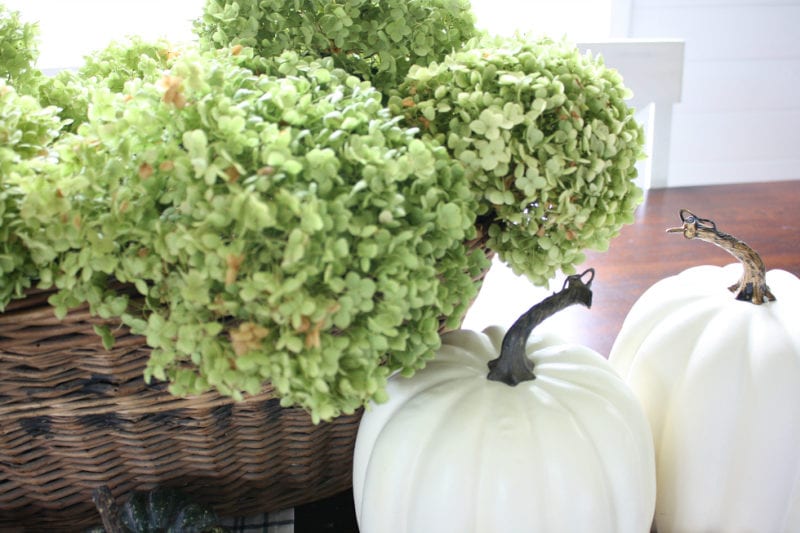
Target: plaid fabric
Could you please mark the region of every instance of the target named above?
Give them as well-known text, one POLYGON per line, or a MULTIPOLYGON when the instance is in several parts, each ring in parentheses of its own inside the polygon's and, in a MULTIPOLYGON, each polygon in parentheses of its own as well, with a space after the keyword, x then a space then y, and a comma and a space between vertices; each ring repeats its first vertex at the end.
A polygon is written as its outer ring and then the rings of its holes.
POLYGON ((237 533, 294 533, 294 509, 287 509, 280 511, 247 517, 223 518, 221 525, 227 528, 232 532, 237 533))

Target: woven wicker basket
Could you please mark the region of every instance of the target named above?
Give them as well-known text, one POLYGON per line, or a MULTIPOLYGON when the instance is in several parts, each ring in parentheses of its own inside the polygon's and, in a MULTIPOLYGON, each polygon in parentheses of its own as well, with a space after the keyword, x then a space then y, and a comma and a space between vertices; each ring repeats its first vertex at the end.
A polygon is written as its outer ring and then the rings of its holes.
POLYGON ((92 326, 104 324, 84 307, 72 310, 63 320, 57 319, 47 301, 48 292, 32 292, 24 299, 13 301, 0 316, 0 531, 78 531, 99 522, 91 491, 106 484, 118 500, 134 490, 149 490, 158 485, 177 487, 214 507, 221 516, 247 515, 299 505, 330 496, 351 487, 352 452, 361 412, 314 426, 307 412, 297 408, 283 408, 268 386, 261 394, 239 402, 211 393, 189 398, 172 397, 163 384, 147 385, 141 375, 151 352, 144 339, 114 324, 115 346, 107 351, 92 326))
POLYGON ((211 505, 222 515, 268 511, 320 499, 350 487, 352 452, 359 415, 343 416, 332 422, 314 425, 302 409, 282 408, 269 389, 240 403, 211 393, 186 399, 173 397, 161 386, 146 385, 141 375, 150 353, 142 338, 118 329, 116 345, 107 352, 91 327, 99 322, 84 308, 74 309, 64 320, 56 320, 43 292, 12 303, 0 318, 0 531, 23 524, 31 531, 74 531, 99 522, 91 496, 93 489, 106 483, 118 498, 134 490, 148 490, 158 485, 176 486, 211 505))

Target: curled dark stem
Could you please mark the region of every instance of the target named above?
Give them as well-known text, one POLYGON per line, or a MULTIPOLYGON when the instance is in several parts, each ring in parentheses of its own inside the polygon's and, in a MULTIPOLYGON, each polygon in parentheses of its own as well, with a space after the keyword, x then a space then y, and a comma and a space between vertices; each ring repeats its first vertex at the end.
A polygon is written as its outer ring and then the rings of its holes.
POLYGON ((698 217, 686 209, 681 209, 679 215, 683 224, 679 227, 666 229, 671 233, 682 233, 686 239, 697 239, 712 243, 721 248, 738 259, 743 264, 743 274, 740 280, 729 288, 735 295, 736 299, 759 305, 767 301, 776 300, 766 283, 766 270, 764 262, 756 252, 744 242, 733 236, 717 229, 716 224, 711 220, 698 217))
POLYGON ((538 303, 518 318, 504 336, 499 357, 488 363, 489 368, 488 379, 505 383, 510 386, 514 386, 524 381, 529 381, 535 379, 534 366, 532 361, 527 355, 526 347, 529 336, 535 327, 549 317, 571 305, 579 303, 591 308, 592 299, 591 284, 595 275, 594 269, 590 268, 580 274, 572 275, 567 277, 561 290, 538 303), (588 274, 588 280, 583 280, 588 274))
POLYGON ((96 507, 100 515, 102 523, 106 533, 123 533, 124 529, 120 524, 119 515, 119 509, 112 494, 107 486, 103 485, 93 491, 92 497, 96 507))

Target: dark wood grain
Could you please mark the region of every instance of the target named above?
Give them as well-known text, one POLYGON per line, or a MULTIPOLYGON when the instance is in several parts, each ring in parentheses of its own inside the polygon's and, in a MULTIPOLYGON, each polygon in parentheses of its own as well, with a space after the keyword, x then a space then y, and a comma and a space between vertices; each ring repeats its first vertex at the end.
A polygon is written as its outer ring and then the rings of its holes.
MULTIPOLYGON (((690 267, 703 264, 724 265, 736 261, 723 250, 707 243, 686 240, 679 234, 667 234, 665 229, 680 225, 679 210, 686 207, 700 217, 714 220, 720 229, 745 241, 761 255, 768 269, 783 269, 800 277, 800 181, 672 188, 648 191, 644 202, 637 211, 634 225, 625 226, 606 252, 588 252, 586 261, 577 270, 594 266, 598 275, 593 283, 594 299, 592 310, 569 309, 550 319, 556 322, 552 327, 568 334, 570 339, 586 345, 607 356, 628 311, 639 296, 656 281, 690 267)), ((296 533, 311 533, 320 531, 357 532, 352 505, 352 493, 348 491, 334 497, 296 509, 296 533)))

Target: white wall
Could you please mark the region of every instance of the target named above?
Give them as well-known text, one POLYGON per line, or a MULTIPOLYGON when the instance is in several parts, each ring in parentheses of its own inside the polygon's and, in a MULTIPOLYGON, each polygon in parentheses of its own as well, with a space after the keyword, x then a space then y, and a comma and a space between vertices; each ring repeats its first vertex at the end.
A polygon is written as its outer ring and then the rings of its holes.
POLYGON ((685 41, 685 59, 682 101, 673 108, 669 186, 756 181, 800 179, 800 100, 797 95, 800 84, 800 0, 631 0, 627 35, 636 38, 678 38, 685 41))
POLYGON ((112 41, 136 34, 146 39, 165 37, 175 43, 192 40, 192 21, 201 15, 204 0, 0 0, 9 9, 20 12, 24 21, 37 23, 39 27, 40 53, 38 67, 47 70, 80 66, 85 55, 104 48, 112 41))
POLYGON ((497 35, 511 35, 516 31, 538 35, 546 35, 556 38, 567 37, 574 41, 589 41, 606 39, 612 35, 613 13, 613 5, 617 0, 471 0, 471 5, 476 16, 478 27, 497 35))

